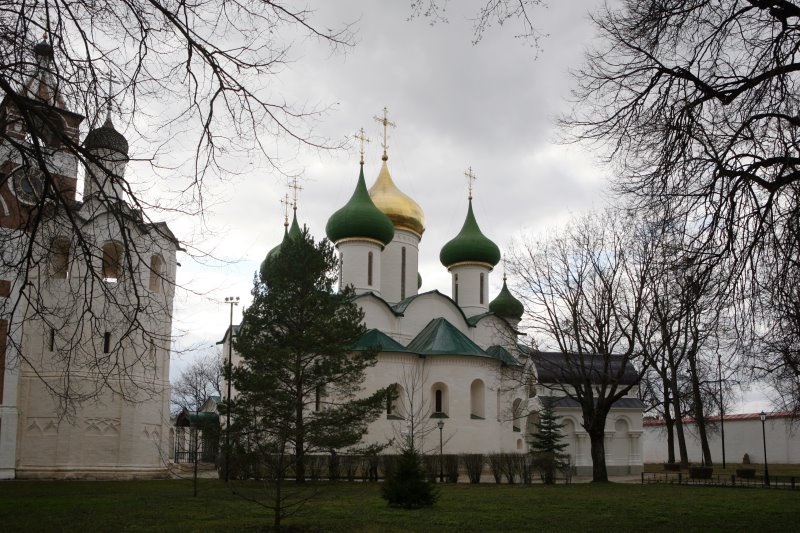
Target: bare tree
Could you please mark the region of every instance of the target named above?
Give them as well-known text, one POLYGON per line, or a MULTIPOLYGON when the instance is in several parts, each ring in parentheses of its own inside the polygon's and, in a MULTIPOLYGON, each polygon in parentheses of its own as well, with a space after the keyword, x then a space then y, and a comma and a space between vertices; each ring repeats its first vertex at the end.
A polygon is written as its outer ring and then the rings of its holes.
POLYGON ((583 425, 590 438, 594 481, 607 481, 604 444, 606 418, 613 405, 637 386, 640 377, 647 367, 637 340, 648 292, 648 277, 653 257, 648 241, 636 239, 636 235, 627 228, 632 222, 611 212, 579 218, 561 232, 553 233, 545 242, 528 242, 512 252, 510 270, 518 280, 518 293, 524 302, 532 328, 541 338, 543 348, 554 348, 555 352, 535 351, 531 353, 540 384, 577 402, 582 409, 583 425))
POLYGON ((796 51, 800 40, 800 4, 793 1, 728 0, 719 2, 672 0, 660 2, 628 0, 614 6, 606 5, 594 18, 601 35, 598 47, 587 54, 585 66, 576 73, 575 109, 563 122, 576 139, 601 145, 619 172, 618 189, 646 212, 668 201, 690 229, 687 250, 700 270, 716 269, 722 295, 735 307, 736 325, 758 376, 771 376, 784 383, 795 404, 800 366, 796 348, 800 331, 792 316, 792 308, 780 294, 797 275, 800 246, 796 230, 800 216, 798 189, 800 167, 797 72, 800 67, 796 51))
POLYGON ((198 411, 207 400, 213 396, 222 397, 224 381, 222 357, 218 350, 214 350, 201 355, 186 368, 172 385, 171 390, 171 400, 173 411, 185 409, 191 412, 198 411))
POLYGON ((12 370, 26 366, 39 377, 66 412, 72 404, 110 391, 128 400, 140 400, 160 390, 168 365, 154 362, 168 360, 171 338, 171 312, 176 249, 203 255, 150 217, 186 213, 202 217, 206 203, 204 182, 229 175, 226 156, 243 154, 263 161, 278 173, 283 172, 275 153, 278 140, 289 140, 297 146, 324 149, 336 147, 313 135, 308 121, 326 109, 296 106, 270 89, 270 80, 290 58, 290 43, 305 37, 336 49, 350 46, 352 34, 347 24, 339 30, 317 29, 310 11, 275 2, 248 0, 200 2, 167 2, 156 0, 75 2, 64 0, 33 2, 14 0, 0 6, 0 224, 0 295, 0 324, 7 333, 5 366, 12 370), (152 183, 124 171, 129 162, 148 162, 152 183), (97 377, 91 381, 73 379, 78 371, 97 377), (123 125, 132 144, 117 131, 113 122, 123 125), (186 146, 193 148, 176 156, 171 151, 186 146), (67 280, 55 289, 53 278, 67 280))

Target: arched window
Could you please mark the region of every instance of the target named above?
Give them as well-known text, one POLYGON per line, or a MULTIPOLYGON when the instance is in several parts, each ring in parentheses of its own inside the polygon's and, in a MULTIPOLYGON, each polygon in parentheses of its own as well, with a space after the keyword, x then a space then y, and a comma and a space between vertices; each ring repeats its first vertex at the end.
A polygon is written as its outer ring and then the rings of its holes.
POLYGON ((319 412, 322 408, 322 402, 325 394, 325 390, 324 385, 318 385, 315 389, 315 411, 319 412))
POLYGON ((459 285, 458 274, 456 273, 453 278, 454 284, 453 292, 454 298, 455 303, 458 304, 459 298, 459 285))
POLYGON ((447 386, 443 383, 439 382, 434 384, 432 387, 433 405, 433 417, 447 417, 449 405, 448 406, 449 401, 447 392, 447 386))
POLYGON ((373 281, 373 253, 368 251, 367 266, 367 271, 368 285, 372 287, 373 281))
POLYGON ((405 300, 406 290, 406 248, 402 246, 401 253, 401 293, 400 298, 405 300))
POLYGON ((52 242, 51 249, 50 272, 51 278, 58 279, 65 279, 68 274, 69 259, 71 243, 68 239, 61 237, 57 237, 52 242))
POLYGON ((122 266, 123 248, 121 244, 115 241, 111 241, 104 244, 102 248, 102 277, 104 281, 111 282, 115 282, 122 276, 122 266))
POLYGON ((103 353, 110 353, 111 349, 111 333, 109 332, 105 332, 103 338, 103 353))
POLYGON ((387 399, 387 418, 392 419, 402 419, 403 417, 401 410, 403 394, 403 388, 398 384, 394 384, 390 389, 392 393, 387 399))
POLYGON ((521 439, 517 439, 517 441, 516 446, 518 451, 522 451, 524 446, 523 440, 521 439))
POLYGON ((521 399, 517 397, 514 401, 512 405, 512 426, 514 432, 521 432, 521 417, 522 419, 521 399))
POLYGON ((484 289, 485 277, 484 273, 480 273, 480 277, 479 275, 480 280, 479 285, 480 293, 479 298, 480 304, 484 304, 484 289))
POLYGON ((164 263, 162 258, 157 255, 152 255, 150 261, 149 290, 156 293, 161 292, 161 282, 163 278, 163 269, 164 263))
POLYGON ((475 379, 470 386, 470 413, 472 419, 485 419, 485 385, 483 381, 479 379, 475 379))

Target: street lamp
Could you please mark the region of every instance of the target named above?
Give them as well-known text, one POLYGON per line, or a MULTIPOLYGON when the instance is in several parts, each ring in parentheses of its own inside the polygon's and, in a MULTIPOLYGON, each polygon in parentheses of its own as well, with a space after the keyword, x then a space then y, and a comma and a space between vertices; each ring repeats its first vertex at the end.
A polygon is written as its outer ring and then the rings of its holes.
POLYGON ((440 419, 437 424, 440 434, 440 472, 439 479, 440 483, 444 483, 443 474, 443 432, 444 422, 440 419))
POLYGON ((228 344, 227 379, 227 398, 225 442, 225 482, 227 483, 229 479, 230 436, 231 393, 232 371, 232 363, 233 307, 238 305, 240 299, 237 295, 236 297, 231 296, 225 298, 225 303, 230 305, 230 314, 228 336, 228 344))
POLYGON ((764 483, 767 487, 770 485, 767 456, 766 448, 765 427, 765 422, 767 415, 763 410, 759 415, 762 426, 763 452, 764 450, 764 483))

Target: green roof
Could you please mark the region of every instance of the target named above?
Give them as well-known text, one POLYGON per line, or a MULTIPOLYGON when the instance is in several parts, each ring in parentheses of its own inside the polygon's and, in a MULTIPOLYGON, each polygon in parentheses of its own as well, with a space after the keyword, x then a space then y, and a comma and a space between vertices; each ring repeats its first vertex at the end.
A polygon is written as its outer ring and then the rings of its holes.
POLYGON ((498 296, 489 303, 489 310, 501 317, 518 320, 521 319, 524 312, 524 305, 511 294, 507 287, 506 280, 504 279, 502 288, 498 296))
POLYGON ((407 352, 408 350, 399 343, 384 333, 377 329, 368 329, 361 337, 352 349, 357 350, 367 350, 379 346, 381 351, 386 352, 407 352))
POLYGON ((518 360, 512 356, 510 352, 501 346, 497 345, 494 345, 486 349, 486 353, 495 358, 501 361, 505 364, 509 366, 522 366, 518 360))
POLYGON ((394 226, 389 217, 376 207, 366 187, 362 163, 356 187, 350 200, 330 217, 326 226, 326 233, 329 240, 335 243, 343 239, 352 238, 364 238, 376 240, 385 245, 391 242, 394 235, 394 226))
POLYGON ((463 262, 477 262, 484 263, 494 266, 500 261, 500 251, 496 244, 485 236, 481 231, 474 216, 471 198, 470 200, 466 219, 458 235, 443 246, 440 253, 440 261, 446 267, 463 262))
POLYGON ((468 355, 488 357, 487 353, 444 318, 435 318, 407 345, 407 350, 423 355, 468 355))

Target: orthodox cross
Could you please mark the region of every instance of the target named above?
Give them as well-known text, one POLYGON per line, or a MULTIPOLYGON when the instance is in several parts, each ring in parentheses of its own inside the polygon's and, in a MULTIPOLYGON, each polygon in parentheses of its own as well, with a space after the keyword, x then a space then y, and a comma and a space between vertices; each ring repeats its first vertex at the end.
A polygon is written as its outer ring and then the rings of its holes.
POLYGON ((112 101, 113 83, 114 77, 113 72, 110 71, 106 74, 101 74, 101 77, 107 80, 108 84, 107 101, 106 105, 107 109, 107 121, 110 121, 111 117, 112 105, 112 101))
POLYGON ((383 154, 382 158, 385 162, 388 158, 387 152, 388 146, 388 126, 396 127, 396 124, 388 120, 388 109, 384 106, 383 113, 383 118, 375 116, 374 119, 375 120, 383 125, 383 141, 382 145, 383 149, 383 154))
POLYGON ((363 127, 362 129, 361 127, 359 133, 355 134, 354 138, 360 141, 360 162, 363 166, 364 163, 365 149, 365 143, 370 142, 370 139, 366 137, 363 127))
POLYGON ((288 187, 293 190, 293 208, 296 212, 297 208, 298 192, 303 189, 299 184, 296 176, 292 178, 292 182, 288 187))
POLYGON ((290 203, 289 196, 288 191, 280 201, 281 203, 284 207, 284 216, 285 214, 284 226, 288 228, 289 223, 288 222, 288 212, 290 203))
POLYGON ((467 178, 468 182, 468 190, 469 192, 468 199, 472 201, 473 195, 473 183, 478 179, 473 172, 471 165, 466 172, 465 170, 464 174, 467 178))

